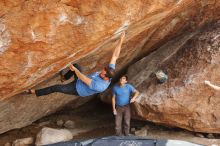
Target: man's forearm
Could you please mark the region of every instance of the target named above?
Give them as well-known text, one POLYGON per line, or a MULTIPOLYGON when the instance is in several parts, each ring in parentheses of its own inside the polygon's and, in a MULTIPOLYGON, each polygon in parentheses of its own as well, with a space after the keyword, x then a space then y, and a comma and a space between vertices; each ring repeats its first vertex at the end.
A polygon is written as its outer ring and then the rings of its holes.
POLYGON ((115 110, 115 97, 112 97, 112 109, 115 110))
POLYGON ((123 41, 124 40, 120 39, 119 43, 116 47, 114 51, 113 56, 117 58, 119 57, 121 48, 123 41))
POLYGON ((110 63, 111 64, 116 64, 117 59, 118 59, 120 54, 121 48, 125 35, 124 31, 121 35, 120 40, 115 49, 114 50, 110 63))
POLYGON ((86 85, 90 86, 92 80, 90 79, 79 71, 80 70, 76 69, 75 72, 78 78, 83 81, 86 85))
POLYGON ((133 97, 135 99, 138 97, 139 93, 140 92, 136 91, 133 97))

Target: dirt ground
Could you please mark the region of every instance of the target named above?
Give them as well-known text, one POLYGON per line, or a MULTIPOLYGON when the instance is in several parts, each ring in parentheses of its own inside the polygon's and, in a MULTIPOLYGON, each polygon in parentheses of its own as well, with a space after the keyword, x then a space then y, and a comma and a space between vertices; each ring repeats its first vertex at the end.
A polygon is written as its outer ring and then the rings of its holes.
MULTIPOLYGON (((75 122, 75 128, 69 129, 73 134, 73 140, 80 140, 114 135, 114 117, 111 110, 111 106, 104 104, 100 101, 96 99, 76 109, 74 109, 70 106, 65 107, 65 108, 58 112, 49 116, 43 118, 26 127, 19 129, 13 130, 0 135, 0 146, 1 146, 8 142, 12 143, 14 140, 22 138, 33 137, 35 138, 37 133, 44 127, 59 128, 65 128, 62 126, 58 126, 57 123, 58 120, 62 120, 65 121, 70 120, 75 122)), ((195 133, 187 131, 177 128, 173 128, 165 127, 153 124, 153 123, 135 120, 132 120, 131 124, 131 128, 135 129, 137 135, 142 136, 146 138, 161 139, 176 139, 183 140, 205 145, 211 145, 215 144, 220 146, 220 139, 219 135, 214 135, 215 139, 206 138, 208 134, 203 134, 204 138, 198 137, 195 133), (145 129, 147 129, 147 135, 139 134, 145 129)), ((132 130, 133 135, 134 134, 134 130, 132 130)))

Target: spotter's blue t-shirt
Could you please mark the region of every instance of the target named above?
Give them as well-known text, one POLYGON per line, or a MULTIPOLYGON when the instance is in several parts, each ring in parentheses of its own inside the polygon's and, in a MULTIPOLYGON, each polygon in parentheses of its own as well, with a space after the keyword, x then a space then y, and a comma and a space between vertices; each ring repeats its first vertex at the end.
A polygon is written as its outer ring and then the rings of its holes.
POLYGON ((114 86, 112 90, 114 97, 115 95, 116 105, 121 106, 122 106, 126 105, 130 103, 130 96, 133 95, 131 94, 135 92, 135 88, 130 84, 126 84, 123 86, 122 87, 117 84, 117 85, 114 86))
MULTIPOLYGON (((96 72, 94 73, 93 73, 89 75, 88 76, 88 77, 93 80, 92 81, 90 85, 91 86, 89 86, 82 82, 82 80, 78 79, 76 83, 76 88, 77 92, 79 95, 80 96, 84 97, 92 95, 98 93, 100 93, 106 90, 110 84, 111 83, 111 79, 110 81, 106 81, 104 80, 99 76, 100 72, 96 72)), ((113 69, 115 69, 115 64, 109 64, 109 67, 113 69)))

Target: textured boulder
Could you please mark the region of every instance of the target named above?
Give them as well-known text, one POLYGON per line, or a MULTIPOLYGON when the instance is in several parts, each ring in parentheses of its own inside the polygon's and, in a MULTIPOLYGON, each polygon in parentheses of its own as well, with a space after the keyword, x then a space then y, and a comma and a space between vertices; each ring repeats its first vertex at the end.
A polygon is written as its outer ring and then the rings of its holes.
POLYGON ((215 0, 204 1, 184 0, 179 1, 173 0, 158 0, 154 1, 148 0, 119 0, 121 1, 109 0, 96 1, 90 0, 46 0, 42 1, 28 0, 2 0, 0 3, 0 40, 0 97, 0 133, 2 133, 8 130, 24 126, 54 111, 71 101, 77 99, 76 97, 68 96, 61 94, 55 94, 41 98, 37 98, 33 96, 15 95, 25 90, 35 86, 39 87, 46 86, 60 82, 55 78, 47 83, 41 83, 52 77, 59 71, 64 68, 71 62, 78 62, 85 67, 85 74, 101 68, 110 61, 111 53, 117 42, 116 40, 121 30, 127 29, 126 39, 122 49, 122 52, 118 61, 117 71, 128 65, 134 60, 140 58, 156 48, 165 42, 186 31, 195 30, 204 24, 220 18, 219 15, 220 2, 215 0))
POLYGON ((28 137, 30 138, 24 138, 15 140, 12 145, 15 146, 21 146, 30 145, 34 143, 34 138, 32 137, 28 137))
POLYGON ((37 134, 36 143, 35 141, 36 146, 39 146, 52 144, 61 142, 70 141, 73 137, 72 133, 69 130, 65 129, 59 129, 47 128, 48 127, 44 128, 37 134))
MULTIPOLYGON (((204 84, 204 80, 210 80, 216 84, 220 85, 219 81, 220 77, 220 22, 216 24, 208 26, 184 45, 181 49, 178 49, 175 43, 169 44, 131 66, 128 71, 128 75, 131 79, 131 81, 141 93, 141 94, 137 101, 133 106, 134 112, 134 116, 143 119, 170 126, 179 127, 194 131, 213 133, 220 133, 220 92, 209 88, 208 86, 204 84), (162 69, 167 71, 170 79, 165 83, 159 84, 153 74, 158 69, 162 69), (172 47, 176 47, 177 52, 174 54, 171 53, 172 47), (167 54, 170 53, 171 57, 167 54)), ((182 42, 183 39, 178 41, 182 42)))

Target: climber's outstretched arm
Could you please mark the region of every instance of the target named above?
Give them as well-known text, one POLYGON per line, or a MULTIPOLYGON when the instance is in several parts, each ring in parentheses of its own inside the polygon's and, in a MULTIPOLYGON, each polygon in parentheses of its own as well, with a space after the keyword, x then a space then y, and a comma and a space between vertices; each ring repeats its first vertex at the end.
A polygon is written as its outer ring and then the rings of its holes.
POLYGON ((116 47, 114 51, 111 59, 110 64, 116 64, 116 62, 119 57, 121 49, 122 44, 125 37, 125 32, 123 31, 121 35, 120 40, 116 47))

